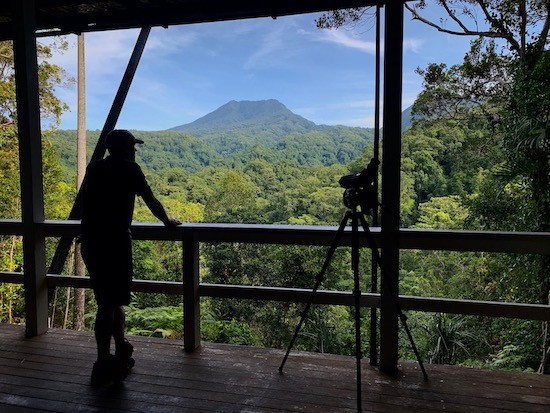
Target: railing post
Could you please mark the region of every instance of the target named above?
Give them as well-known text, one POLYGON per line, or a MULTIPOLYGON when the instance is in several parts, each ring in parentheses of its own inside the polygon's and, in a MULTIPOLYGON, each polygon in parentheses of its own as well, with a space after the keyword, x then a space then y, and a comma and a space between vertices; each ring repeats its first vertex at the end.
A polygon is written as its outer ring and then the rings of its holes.
POLYGON ((386 373, 393 374, 397 373, 398 355, 398 313, 395 303, 399 293, 399 254, 400 200, 401 122, 403 30, 403 2, 399 0, 394 0, 386 3, 385 11, 384 60, 383 134, 382 171, 381 245, 381 257, 383 266, 381 287, 380 356, 380 370, 386 373))
POLYGON ((14 55, 16 86, 17 114, 21 193, 23 232, 25 307, 26 336, 35 336, 45 332, 47 328, 48 307, 46 279, 45 238, 42 230, 39 225, 44 222, 44 203, 43 194, 42 161, 38 73, 36 38, 35 1, 12 1, 15 18, 14 23, 14 55))
POLYGON ((199 283, 199 244, 193 231, 184 232, 183 241, 183 272, 184 316, 184 349, 189 352, 193 351, 200 346, 200 306, 199 283))

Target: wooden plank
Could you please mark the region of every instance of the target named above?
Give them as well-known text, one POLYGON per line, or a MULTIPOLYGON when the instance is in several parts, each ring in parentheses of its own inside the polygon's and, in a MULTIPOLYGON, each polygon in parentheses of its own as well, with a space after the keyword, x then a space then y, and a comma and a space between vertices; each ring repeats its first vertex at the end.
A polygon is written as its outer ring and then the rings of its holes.
POLYGON ((23 235, 23 226, 21 220, 11 219, 0 219, 0 234, 3 235, 19 235, 19 236, 23 235))
MULTIPOLYGON (((508 303, 474 300, 451 299, 413 296, 399 296, 399 303, 404 310, 494 317, 512 318, 530 320, 546 321, 550 320, 550 306, 538 304, 514 303, 508 303)), ((228 298, 281 301, 303 303, 307 302, 311 290, 305 289, 278 287, 267 287, 239 285, 199 284, 199 295, 203 297, 228 298)), ((132 286, 133 291, 178 295, 183 295, 183 284, 179 282, 169 282, 149 280, 134 280, 132 286)), ((314 300, 314 304, 353 306, 353 297, 349 291, 334 291, 318 290, 314 300)), ((47 274, 48 286, 65 287, 90 288, 90 281, 88 277, 47 274)), ((372 308, 380 308, 380 295, 373 293, 361 293, 361 307, 372 308)), ((22 283, 21 273, 14 273, 0 272, 0 282, 22 283)))
POLYGON ((0 282, 5 283, 20 284, 24 284, 24 277, 23 273, 15 272, 0 271, 0 282))
MULTIPOLYGON (((183 239, 183 233, 192 231, 196 234, 198 242, 239 242, 262 243, 285 245, 305 245, 328 246, 332 242, 337 226, 301 226, 266 224, 262 225, 252 224, 228 224, 186 223, 174 228, 167 228, 158 223, 141 223, 133 222, 132 229, 134 239, 139 240, 151 239, 156 240, 179 241, 183 239)), ((401 249, 435 250, 446 251, 519 253, 534 254, 550 254, 550 232, 520 232, 486 231, 401 229, 399 231, 399 245, 401 249)), ((80 221, 71 220, 46 220, 42 228, 48 237, 73 237, 79 234, 80 221)), ((22 231, 14 220, 0 220, 0 234, 9 235, 16 235, 22 231)), ((351 231, 348 227, 342 237, 341 246, 351 246, 351 231)), ((370 230, 376 243, 380 247, 380 228, 374 227, 370 230)), ((367 240, 361 237, 360 244, 363 248, 369 247, 367 240)))
MULTIPOLYGON (((272 413, 295 412, 355 412, 354 357, 301 352, 292 353, 287 371, 282 376, 276 371, 284 350, 207 343, 193 353, 184 352, 181 340, 167 340, 145 337, 129 337, 135 347, 136 366, 121 388, 92 389, 89 385, 89 376, 95 353, 95 343, 92 333, 53 329, 39 337, 25 339, 21 326, 0 325, 0 406, 29 406, 31 410, 80 411, 115 410, 149 412, 190 411, 267 412, 272 413)), ((401 363, 398 380, 382 374, 370 366, 363 366, 363 412, 436 412, 445 411, 478 413, 515 412, 548 412, 550 377, 532 374, 461 368, 454 366, 429 365, 430 381, 424 381, 416 364, 401 363)))
POLYGON ((436 230, 400 229, 400 247, 404 249, 436 250, 453 251, 469 251, 511 253, 550 254, 550 233, 544 232, 516 232, 492 231, 436 230))

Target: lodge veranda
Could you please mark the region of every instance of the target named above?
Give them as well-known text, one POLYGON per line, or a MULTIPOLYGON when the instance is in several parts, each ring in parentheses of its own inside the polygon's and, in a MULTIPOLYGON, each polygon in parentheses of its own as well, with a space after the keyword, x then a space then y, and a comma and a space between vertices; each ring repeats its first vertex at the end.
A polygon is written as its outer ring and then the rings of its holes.
MULTIPOLYGON (((273 225, 192 223, 169 229, 159 224, 136 223, 132 229, 135 240, 158 240, 183 243, 182 282, 134 280, 134 291, 183 296, 183 342, 165 343, 158 339, 136 338, 137 348, 148 354, 142 367, 128 379, 120 395, 101 393, 86 387, 94 341, 91 333, 48 330, 48 290, 57 287, 90 287, 89 278, 49 271, 45 247, 46 239, 71 240, 79 234, 79 220, 51 221, 44 219, 40 127, 36 58, 36 36, 136 27, 143 28, 101 136, 115 126, 150 27, 245 18, 273 17, 332 9, 335 4, 327 0, 266 2, 178 1, 167 2, 29 0, 0 5, 0 38, 13 40, 15 50, 22 209, 21 220, 0 220, 0 235, 23 236, 24 273, 0 272, 0 282, 23 284, 25 292, 25 327, 0 325, 0 405, 15 411, 39 410, 60 411, 261 411, 355 411, 354 364, 351 357, 303 353, 291 354, 292 364, 282 376, 277 373, 280 351, 200 343, 200 297, 281 301, 305 304, 311 290, 267 286, 217 285, 200 283, 200 244, 237 243, 331 246, 337 227, 273 225), (58 355, 66 348, 73 365, 58 355), (168 374, 154 370, 161 365, 168 374)), ((364 359, 363 404, 364 411, 540 411, 549 411, 548 377, 529 374, 483 371, 445 366, 426 366, 431 379, 425 384, 417 365, 399 361, 399 317, 390 293, 399 290, 399 254, 401 250, 471 251, 550 255, 550 233, 412 230, 399 228, 399 216, 381 210, 381 226, 372 228, 373 237, 382 255, 385 279, 380 292, 362 292, 360 306, 380 310, 379 365, 373 368, 364 359)), ((384 65, 383 144, 381 199, 387 210, 399 211, 403 7, 401 1, 346 1, 338 2, 338 7, 381 6, 385 7, 384 65)), ((550 321, 550 307, 542 305, 409 296, 398 296, 399 303, 404 311, 413 311, 550 321)), ((351 292, 323 291, 316 293, 315 304, 354 306, 351 292)), ((352 232, 346 228, 340 245, 351 246, 352 232)), ((361 247, 368 252, 367 238, 361 237, 361 247)))

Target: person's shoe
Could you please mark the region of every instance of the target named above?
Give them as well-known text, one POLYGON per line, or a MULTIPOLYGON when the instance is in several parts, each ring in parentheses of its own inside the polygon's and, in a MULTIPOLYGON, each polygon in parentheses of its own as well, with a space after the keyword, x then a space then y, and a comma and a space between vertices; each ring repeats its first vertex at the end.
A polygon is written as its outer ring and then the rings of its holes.
POLYGON ((120 382, 124 380, 128 375, 131 369, 135 365, 135 361, 133 358, 125 359, 115 357, 115 359, 112 378, 114 382, 120 382))
POLYGON ((135 360, 131 357, 133 353, 133 348, 132 344, 125 340, 124 345, 116 349, 115 355, 115 359, 113 375, 113 381, 118 382, 123 381, 128 375, 131 369, 135 364, 135 360))
POLYGON ((133 355, 133 346, 129 341, 125 339, 123 345, 119 347, 117 347, 115 353, 115 357, 122 360, 126 359, 127 360, 131 359, 132 353, 133 355))
POLYGON ((94 363, 91 376, 91 382, 92 386, 100 386, 109 382, 113 379, 113 375, 115 363, 114 356, 109 357, 101 360, 94 363))

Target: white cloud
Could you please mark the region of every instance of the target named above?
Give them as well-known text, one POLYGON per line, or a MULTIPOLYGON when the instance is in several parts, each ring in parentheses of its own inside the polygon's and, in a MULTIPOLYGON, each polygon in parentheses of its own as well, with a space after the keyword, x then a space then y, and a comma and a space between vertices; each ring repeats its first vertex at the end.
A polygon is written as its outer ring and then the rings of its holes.
POLYGON ((416 54, 421 53, 422 50, 425 43, 425 39, 413 38, 405 38, 403 41, 403 47, 405 52, 409 52, 416 53, 416 54))
POLYGON ((344 102, 339 104, 338 107, 345 108, 373 108, 375 104, 375 100, 373 99, 368 99, 370 100, 349 101, 344 102))
POLYGON ((289 43, 284 40, 284 36, 287 29, 285 24, 275 27, 275 29, 270 31, 261 39, 261 43, 258 49, 250 55, 244 64, 244 69, 252 69, 261 66, 269 66, 276 61, 279 61, 289 56, 290 49, 288 48, 289 43))
POLYGON ((156 28, 152 29, 146 46, 145 53, 159 55, 168 55, 175 54, 193 45, 197 40, 199 36, 195 31, 189 30, 188 25, 184 28, 168 28, 170 29, 156 28))
POLYGON ((348 35, 347 32, 340 30, 324 30, 320 32, 319 40, 334 43, 345 47, 354 49, 371 54, 374 54, 376 50, 376 43, 371 41, 366 41, 361 39, 355 34, 348 35))
MULTIPOLYGON (((314 40, 332 43, 348 48, 354 49, 374 55, 376 51, 376 42, 361 39, 361 34, 341 29, 336 30, 332 29, 312 32, 308 32, 304 30, 299 30, 300 34, 312 37, 314 40)), ((425 43, 425 40, 420 38, 408 37, 403 40, 403 46, 404 52, 420 53, 425 43)), ((384 40, 382 37, 381 42, 381 48, 382 54, 384 49, 384 40)))
POLYGON ((121 74, 123 69, 127 63, 132 51, 138 36, 138 30, 123 30, 119 31, 113 31, 85 34, 85 41, 86 67, 86 75, 92 78, 96 78, 100 76, 115 74, 121 74))

